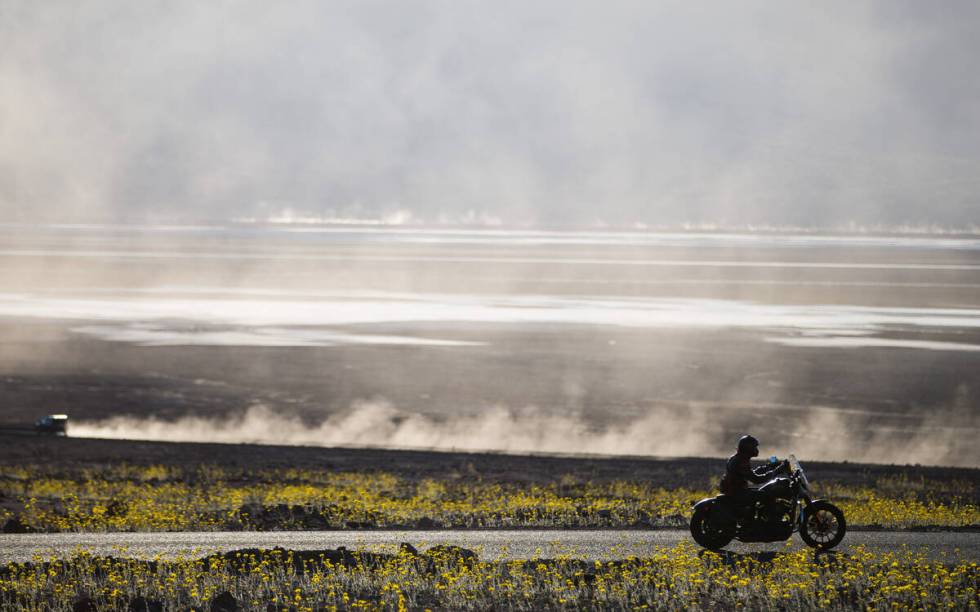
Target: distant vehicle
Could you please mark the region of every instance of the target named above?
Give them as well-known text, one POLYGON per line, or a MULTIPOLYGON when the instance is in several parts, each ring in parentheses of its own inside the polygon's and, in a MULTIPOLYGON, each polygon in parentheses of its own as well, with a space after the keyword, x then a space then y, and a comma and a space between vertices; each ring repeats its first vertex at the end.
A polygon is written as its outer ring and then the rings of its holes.
POLYGON ((63 436, 67 435, 67 430, 68 416, 64 414, 53 414, 42 417, 36 421, 34 426, 35 432, 39 435, 43 434, 50 435, 58 435, 63 436))
POLYGON ((805 544, 817 549, 828 550, 840 543, 847 531, 844 513, 836 506, 825 500, 812 500, 809 491, 809 482, 796 456, 790 455, 787 464, 788 477, 777 477, 764 485, 759 489, 771 494, 769 502, 748 509, 748 514, 739 516, 731 497, 725 494, 699 501, 695 506, 690 526, 692 535, 697 543, 708 549, 720 549, 734 539, 744 542, 773 542, 787 540, 797 530, 805 544))

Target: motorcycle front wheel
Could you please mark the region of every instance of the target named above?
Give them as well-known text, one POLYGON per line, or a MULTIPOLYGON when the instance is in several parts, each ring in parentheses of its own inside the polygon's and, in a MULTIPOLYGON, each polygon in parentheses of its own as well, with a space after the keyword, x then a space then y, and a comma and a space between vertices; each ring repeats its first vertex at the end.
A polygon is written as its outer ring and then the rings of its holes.
POLYGON ((712 526, 709 520, 709 507, 698 507, 694 512, 691 519, 690 528, 694 540, 700 545, 705 548, 713 550, 720 549, 729 543, 734 538, 734 532, 723 528, 719 528, 712 526))
POLYGON ((846 530, 846 523, 843 512, 839 508, 828 502, 819 501, 812 504, 806 508, 803 522, 800 527, 800 536, 807 545, 820 550, 828 550, 838 545, 844 537, 846 530))

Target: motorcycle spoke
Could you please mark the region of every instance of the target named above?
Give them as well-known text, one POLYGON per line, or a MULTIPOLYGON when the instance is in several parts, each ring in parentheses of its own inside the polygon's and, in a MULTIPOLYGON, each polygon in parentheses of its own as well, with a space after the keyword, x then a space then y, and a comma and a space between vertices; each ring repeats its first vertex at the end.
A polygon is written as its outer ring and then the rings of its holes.
POLYGON ((808 519, 808 526, 814 540, 821 543, 829 542, 835 538, 839 529, 839 525, 835 516, 831 512, 825 511, 819 511, 808 519))

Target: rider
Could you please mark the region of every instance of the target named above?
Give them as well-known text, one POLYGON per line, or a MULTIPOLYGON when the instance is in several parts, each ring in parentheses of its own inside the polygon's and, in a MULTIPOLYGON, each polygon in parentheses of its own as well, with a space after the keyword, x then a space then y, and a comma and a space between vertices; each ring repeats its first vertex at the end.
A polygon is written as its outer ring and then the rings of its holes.
POLYGON ((748 481, 758 485, 767 482, 775 472, 787 465, 786 461, 772 465, 762 466, 753 470, 750 464, 750 459, 759 455, 759 441, 751 435, 745 435, 739 439, 736 453, 728 459, 726 466, 726 473, 721 482, 721 492, 733 497, 737 507, 743 509, 752 507, 756 502, 765 500, 766 495, 757 489, 748 487, 748 481))

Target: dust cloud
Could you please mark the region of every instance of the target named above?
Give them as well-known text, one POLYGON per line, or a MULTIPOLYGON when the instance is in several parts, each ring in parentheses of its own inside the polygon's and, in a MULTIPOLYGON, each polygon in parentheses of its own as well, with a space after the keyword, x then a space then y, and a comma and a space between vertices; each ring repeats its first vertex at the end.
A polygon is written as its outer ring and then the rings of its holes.
POLYGON ((627 424, 595 429, 581 419, 544 413, 534 408, 516 410, 498 406, 476 415, 436 418, 416 413, 401 412, 386 400, 356 402, 346 413, 330 416, 318 424, 310 425, 298 418, 280 415, 263 405, 254 405, 239 415, 220 419, 193 416, 170 421, 153 418, 116 417, 96 422, 82 422, 72 425, 71 436, 193 442, 249 443, 290 445, 419 448, 444 450, 645 455, 649 454, 674 455, 688 454, 707 445, 707 433, 698 429, 682 434, 661 425, 657 413, 627 424))
MULTIPOLYGON (((190 416, 174 420, 121 416, 99 421, 85 421, 72 424, 71 435, 77 437, 192 442, 349 447, 585 455, 676 456, 727 456, 739 432, 740 416, 736 413, 725 415, 707 406, 653 407, 647 413, 626 422, 598 426, 579 416, 549 414, 531 406, 520 410, 497 405, 479 414, 439 417, 403 412, 385 400, 356 401, 347 412, 329 416, 314 425, 276 412, 264 405, 257 404, 236 415, 218 418, 190 416)), ((811 460, 980 467, 980 457, 973 443, 979 423, 976 415, 955 406, 945 413, 937 412, 909 428, 871 427, 869 416, 826 408, 813 408, 800 418, 791 432, 757 423, 754 431, 766 442, 764 452, 784 456, 790 453, 811 460), (968 426, 949 427, 952 414, 963 423, 968 426)))

